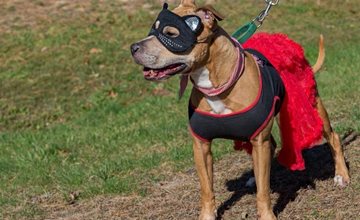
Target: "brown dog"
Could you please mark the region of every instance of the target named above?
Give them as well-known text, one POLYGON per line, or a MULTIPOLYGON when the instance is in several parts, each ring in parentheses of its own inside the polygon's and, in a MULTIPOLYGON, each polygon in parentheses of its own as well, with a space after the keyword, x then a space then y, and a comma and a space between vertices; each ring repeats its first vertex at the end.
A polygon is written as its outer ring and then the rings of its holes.
MULTIPOLYGON (((162 80, 176 74, 181 74, 186 77, 190 77, 195 87, 209 90, 226 85, 238 65, 239 53, 231 38, 222 28, 218 26, 216 20, 221 20, 222 16, 211 7, 197 8, 194 0, 182 0, 180 5, 171 12, 182 17, 191 30, 188 34, 189 38, 194 35, 190 32, 196 33, 196 40, 194 44, 183 39, 172 40, 182 35, 183 22, 179 23, 180 28, 163 24, 178 19, 167 12, 154 23, 153 30, 149 36, 131 46, 132 54, 136 62, 144 67, 145 78, 152 80, 162 80), (202 25, 199 26, 197 18, 199 18, 202 25), (162 36, 168 36, 164 40, 162 36), (184 46, 186 50, 182 50, 184 46)), ((247 52, 241 52, 245 66, 239 78, 224 91, 220 91, 216 96, 209 96, 197 89, 193 89, 190 100, 196 111, 205 112, 221 116, 244 110, 257 99, 260 84, 259 68, 255 59, 247 52)), ((272 154, 271 133, 274 117, 272 115, 257 133, 248 140, 252 146, 252 153, 257 192, 257 207, 259 219, 276 219, 270 201, 270 170, 272 154)), ((201 187, 201 210, 200 219, 215 219, 216 215, 215 198, 213 190, 213 165, 211 149, 211 142, 193 134, 193 145, 194 157, 201 187)), ((316 101, 316 109, 323 122, 323 135, 329 143, 335 163, 335 183, 343 187, 350 182, 349 176, 338 135, 332 129, 325 109, 318 95, 316 101)), ((320 49, 319 58, 313 69, 315 73, 321 66, 324 56, 322 47, 320 49)))

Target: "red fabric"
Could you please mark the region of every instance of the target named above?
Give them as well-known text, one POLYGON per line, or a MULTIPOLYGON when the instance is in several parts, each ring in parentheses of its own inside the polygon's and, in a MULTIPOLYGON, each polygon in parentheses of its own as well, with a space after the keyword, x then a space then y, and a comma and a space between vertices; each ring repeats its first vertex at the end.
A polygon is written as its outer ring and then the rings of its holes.
MULTIPOLYGON (((305 57, 304 52, 301 46, 295 42, 291 40, 284 34, 276 34, 260 33, 255 35, 243 44, 244 48, 251 48, 256 50, 263 54, 273 65, 280 75, 285 85, 286 93, 280 112, 280 128, 282 143, 282 148, 279 153, 278 157, 279 163, 292 170, 301 170, 305 169, 304 160, 302 156, 302 150, 312 147, 313 144, 321 140, 322 136, 323 123, 315 107, 316 103, 316 84, 312 69, 305 57)), ((249 152, 251 152, 248 144, 237 143, 236 148, 243 148, 249 152)))
POLYGON ((249 154, 253 153, 252 152, 252 146, 250 142, 241 141, 235 140, 234 143, 234 150, 244 150, 249 154))

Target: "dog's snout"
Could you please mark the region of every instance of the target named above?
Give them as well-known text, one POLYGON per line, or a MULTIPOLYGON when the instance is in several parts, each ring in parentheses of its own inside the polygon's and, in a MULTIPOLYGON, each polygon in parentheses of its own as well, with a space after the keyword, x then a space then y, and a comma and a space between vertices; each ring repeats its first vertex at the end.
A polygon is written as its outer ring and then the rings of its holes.
POLYGON ((138 50, 139 52, 140 47, 141 46, 137 43, 133 44, 131 46, 131 52, 133 56, 138 50))

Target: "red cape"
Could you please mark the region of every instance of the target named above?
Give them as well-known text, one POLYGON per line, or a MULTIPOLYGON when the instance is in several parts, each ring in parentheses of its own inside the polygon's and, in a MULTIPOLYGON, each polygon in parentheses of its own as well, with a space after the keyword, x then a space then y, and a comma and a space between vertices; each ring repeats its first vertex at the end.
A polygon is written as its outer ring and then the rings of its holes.
POLYGON ((316 97, 317 93, 316 84, 313 71, 305 57, 303 49, 299 44, 293 41, 283 34, 277 34, 259 33, 250 38, 247 42, 244 43, 244 48, 251 48, 256 50, 263 54, 273 65, 280 75, 285 86, 286 92, 285 98, 280 111, 280 127, 282 146, 278 156, 279 163, 292 170, 301 170, 305 169, 304 160, 302 156, 302 150, 312 147, 316 142, 321 141, 323 129, 323 123, 316 108, 316 97))

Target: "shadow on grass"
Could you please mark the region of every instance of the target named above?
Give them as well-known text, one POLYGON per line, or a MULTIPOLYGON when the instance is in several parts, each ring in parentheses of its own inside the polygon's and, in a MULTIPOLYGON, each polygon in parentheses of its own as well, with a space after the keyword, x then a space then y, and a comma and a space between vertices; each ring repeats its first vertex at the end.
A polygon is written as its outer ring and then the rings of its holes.
MULTIPOLYGON (((278 193, 279 197, 274 205, 273 212, 277 215, 283 211, 289 202, 293 201, 297 196, 300 189, 306 188, 315 189, 315 180, 325 180, 334 177, 334 164, 330 149, 327 144, 320 145, 308 150, 304 150, 303 153, 306 165, 306 170, 302 171, 290 171, 278 163, 276 159, 273 159, 271 173, 271 189, 273 193, 278 193)), ((229 191, 233 192, 232 196, 220 205, 217 212, 217 219, 222 219, 223 214, 240 200, 244 195, 256 193, 256 187, 244 187, 249 178, 253 176, 253 170, 245 173, 240 177, 236 179, 230 180, 226 183, 226 185, 229 191)))

